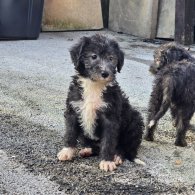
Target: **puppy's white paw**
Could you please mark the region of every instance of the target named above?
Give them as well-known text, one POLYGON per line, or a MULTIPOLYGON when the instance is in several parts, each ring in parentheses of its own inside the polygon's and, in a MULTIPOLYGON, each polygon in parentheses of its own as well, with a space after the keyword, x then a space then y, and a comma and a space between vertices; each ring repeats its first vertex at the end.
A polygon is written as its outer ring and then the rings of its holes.
POLYGON ((134 161, 135 163, 140 165, 145 166, 147 164, 145 162, 137 158, 135 158, 134 161))
POLYGON ((92 148, 83 148, 85 149, 81 149, 79 152, 79 155, 82 157, 88 157, 92 155, 92 148))
POLYGON ((104 171, 108 172, 109 171, 113 171, 117 168, 115 162, 111 161, 108 161, 102 160, 99 165, 99 168, 104 171))
POLYGON ((150 128, 151 128, 155 125, 155 121, 153 120, 151 120, 148 126, 150 128))
POLYGON ((76 148, 73 148, 69 147, 67 148, 63 148, 57 155, 58 159, 61 161, 63 161, 72 160, 72 159, 74 156, 76 152, 76 148))
POLYGON ((122 158, 120 157, 122 156, 116 155, 114 157, 114 162, 116 166, 117 164, 117 166, 122 164, 123 162, 122 158))

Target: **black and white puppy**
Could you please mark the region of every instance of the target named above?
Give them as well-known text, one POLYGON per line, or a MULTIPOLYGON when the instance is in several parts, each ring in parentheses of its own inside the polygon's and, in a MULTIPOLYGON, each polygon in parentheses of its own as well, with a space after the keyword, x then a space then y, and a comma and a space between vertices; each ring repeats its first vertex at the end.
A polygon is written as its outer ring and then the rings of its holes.
POLYGON ((176 126, 177 131, 177 135, 175 145, 183 147, 187 145, 185 138, 186 132, 189 126, 189 123, 193 114, 195 110, 195 59, 184 48, 179 45, 175 43, 169 43, 161 46, 155 51, 154 56, 154 63, 150 66, 150 70, 155 76, 153 88, 151 95, 149 104, 147 128, 145 139, 149 141, 154 141, 154 132, 158 121, 166 112, 170 107, 173 120, 173 125, 176 126))
POLYGON ((76 73, 70 85, 66 105, 65 117, 66 125, 64 140, 64 147, 58 154, 58 159, 62 161, 70 160, 74 157, 76 152, 77 140, 80 140, 83 148, 79 151, 80 156, 84 157, 99 154, 101 155, 100 169, 106 171, 113 171, 117 165, 121 164, 125 158, 138 163, 140 162, 136 158, 137 152, 141 142, 144 125, 140 113, 130 106, 128 99, 120 88, 115 78, 116 72, 120 72, 124 62, 124 54, 121 50, 117 42, 102 35, 93 35, 95 36, 81 38, 78 44, 74 45, 70 51, 71 57, 75 67, 76 73))

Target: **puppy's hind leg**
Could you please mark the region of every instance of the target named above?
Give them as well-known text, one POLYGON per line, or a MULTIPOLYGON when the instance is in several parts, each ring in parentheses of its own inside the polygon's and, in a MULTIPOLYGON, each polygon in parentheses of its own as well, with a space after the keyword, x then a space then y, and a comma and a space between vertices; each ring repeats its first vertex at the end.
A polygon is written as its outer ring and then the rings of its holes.
POLYGON ((154 133, 158 120, 165 114, 169 107, 170 103, 169 101, 165 100, 161 105, 160 109, 154 117, 149 123, 147 127, 147 130, 145 138, 148 141, 153 141, 154 139, 154 133))
POLYGON ((154 126, 160 118, 164 116, 164 115, 168 109, 170 104, 170 101, 167 99, 163 100, 163 101, 161 105, 160 109, 154 117, 154 119, 150 121, 149 126, 150 128, 154 126))
POLYGON ((190 125, 190 120, 193 115, 194 112, 193 111, 191 107, 190 106, 188 107, 184 108, 186 109, 179 110, 178 115, 178 121, 176 129, 177 127, 177 137, 176 135, 175 145, 178 146, 184 147, 187 146, 187 143, 185 139, 186 133, 190 125))
POLYGON ((178 110, 176 106, 171 104, 171 108, 170 106, 171 110, 170 108, 172 119, 172 124, 175 128, 177 126, 178 120, 178 112, 177 114, 178 110))
POLYGON ((161 82, 162 81, 156 81, 156 85, 153 86, 153 89, 150 98, 148 111, 148 115, 147 119, 146 128, 145 140, 149 141, 153 141, 154 139, 154 132, 156 128, 157 125, 155 121, 154 122, 154 117, 158 111, 160 109, 163 97, 161 82))
MULTIPOLYGON (((171 97, 173 90, 172 83, 173 83, 170 78, 166 78, 162 84, 163 89, 163 93, 158 90, 157 92, 153 91, 153 96, 152 94, 151 99, 150 106, 155 108, 156 113, 150 120, 147 126, 147 130, 145 138, 148 141, 153 141, 154 131, 157 123, 160 118, 165 114, 169 107, 171 102, 171 97), (161 99, 161 102, 157 100, 161 99), (160 96, 161 96, 161 98, 157 97, 160 96), (158 94, 159 92, 160 94, 160 95, 158 94), (158 107, 159 109, 156 108, 158 107), (159 105, 160 103, 160 107, 159 105)), ((159 87, 157 86, 156 86, 157 88, 159 87)))
POLYGON ((129 108, 126 113, 124 113, 126 117, 124 118, 123 119, 124 124, 127 124, 123 127, 122 132, 120 136, 119 143, 119 144, 122 149, 124 153, 124 157, 129 160, 133 162, 135 162, 135 161, 140 144, 141 144, 144 127, 143 119, 142 118, 139 112, 133 109, 134 108, 129 108))

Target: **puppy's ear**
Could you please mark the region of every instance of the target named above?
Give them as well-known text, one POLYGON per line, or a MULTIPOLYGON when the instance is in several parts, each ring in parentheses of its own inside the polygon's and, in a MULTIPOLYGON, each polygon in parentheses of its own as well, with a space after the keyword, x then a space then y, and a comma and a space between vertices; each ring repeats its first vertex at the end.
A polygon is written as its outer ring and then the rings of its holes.
POLYGON ((118 59, 117 70, 120 74, 120 72, 123 66, 124 62, 124 52, 119 49, 118 54, 118 59))
POLYGON ((84 48, 89 42, 89 38, 87 37, 82 37, 79 42, 80 43, 78 43, 71 48, 70 53, 73 64, 74 62, 75 68, 79 68, 77 67, 79 66, 81 62, 82 54, 84 48))
POLYGON ((110 46, 114 49, 116 56, 117 54, 118 60, 117 66, 117 70, 120 74, 120 72, 124 63, 124 53, 120 48, 118 44, 115 40, 110 40, 109 42, 110 46))

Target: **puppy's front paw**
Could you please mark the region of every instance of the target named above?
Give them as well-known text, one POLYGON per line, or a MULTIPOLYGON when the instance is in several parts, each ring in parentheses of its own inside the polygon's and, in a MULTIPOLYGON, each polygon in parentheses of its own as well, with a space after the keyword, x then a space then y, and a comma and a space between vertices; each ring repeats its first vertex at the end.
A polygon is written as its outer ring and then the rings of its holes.
POLYGON ((57 156, 60 161, 63 161, 72 160, 72 159, 74 156, 76 152, 76 149, 74 148, 68 147, 70 148, 63 148, 57 155, 57 156))
POLYGON ((83 148, 85 149, 81 149, 79 153, 80 156, 83 157, 88 157, 92 155, 92 148, 83 148))
POLYGON ((115 162, 111 161, 108 161, 102 160, 99 165, 99 168, 102 170, 107 172, 108 171, 113 171, 117 168, 115 162))
POLYGON ((114 162, 116 166, 117 164, 117 166, 122 164, 123 162, 123 160, 121 156, 119 155, 115 155, 114 158, 114 162))

